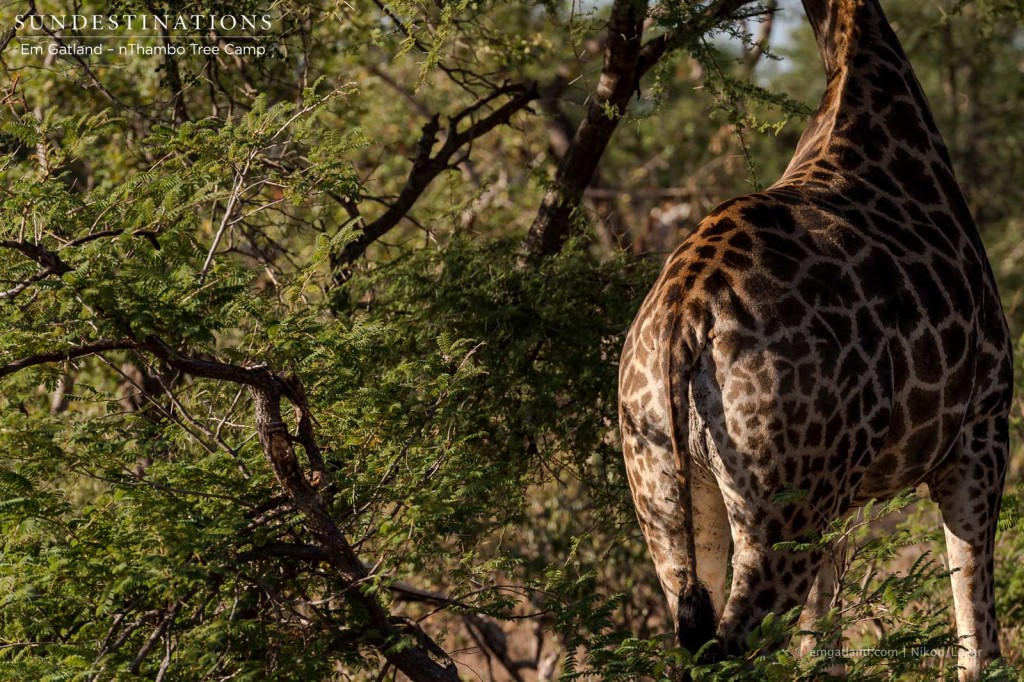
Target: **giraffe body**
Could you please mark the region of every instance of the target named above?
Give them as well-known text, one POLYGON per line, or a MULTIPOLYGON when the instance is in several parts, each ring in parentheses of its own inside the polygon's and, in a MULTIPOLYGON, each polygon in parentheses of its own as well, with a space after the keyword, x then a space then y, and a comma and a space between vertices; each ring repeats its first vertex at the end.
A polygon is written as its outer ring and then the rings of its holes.
POLYGON ((804 0, 829 76, 828 88, 784 176, 766 191, 728 201, 715 209, 669 259, 629 331, 620 366, 620 420, 627 471, 638 515, 684 646, 695 648, 715 635, 727 650, 738 650, 765 615, 803 605, 824 568, 821 553, 774 550, 775 543, 803 539, 856 506, 926 482, 942 510, 951 568, 963 679, 975 677, 984 663, 999 655, 992 583, 992 551, 1006 462, 1012 377, 1009 334, 987 258, 916 77, 875 0, 804 0), (728 602, 724 595, 729 541, 733 544, 733 578, 728 602))

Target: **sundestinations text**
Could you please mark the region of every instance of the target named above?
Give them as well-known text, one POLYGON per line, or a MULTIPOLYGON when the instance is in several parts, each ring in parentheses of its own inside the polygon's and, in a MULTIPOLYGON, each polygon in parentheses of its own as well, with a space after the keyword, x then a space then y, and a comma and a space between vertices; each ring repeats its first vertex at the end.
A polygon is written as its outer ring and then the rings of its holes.
POLYGON ((123 28, 127 30, 156 30, 195 31, 270 30, 272 26, 271 15, 163 15, 141 14, 108 15, 96 14, 87 15, 81 14, 62 15, 44 14, 22 14, 15 17, 15 29, 20 31, 26 29, 41 31, 74 30, 117 30, 123 28))

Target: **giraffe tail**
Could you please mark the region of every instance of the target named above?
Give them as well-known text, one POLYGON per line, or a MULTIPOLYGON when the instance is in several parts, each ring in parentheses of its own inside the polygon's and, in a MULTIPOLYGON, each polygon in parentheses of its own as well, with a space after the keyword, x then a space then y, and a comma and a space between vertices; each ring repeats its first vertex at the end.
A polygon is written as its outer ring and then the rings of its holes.
POLYGON ((681 571, 681 587, 676 612, 678 644, 694 654, 716 634, 717 617, 709 590, 698 578, 691 482, 691 457, 689 445, 689 381, 692 369, 706 341, 706 334, 692 328, 689 320, 677 318, 671 325, 664 365, 667 369, 667 385, 671 436, 678 487, 679 508, 685 554, 685 563, 681 571), (686 342, 686 335, 697 342, 691 344, 686 342), (685 331, 698 332, 691 336, 685 331))

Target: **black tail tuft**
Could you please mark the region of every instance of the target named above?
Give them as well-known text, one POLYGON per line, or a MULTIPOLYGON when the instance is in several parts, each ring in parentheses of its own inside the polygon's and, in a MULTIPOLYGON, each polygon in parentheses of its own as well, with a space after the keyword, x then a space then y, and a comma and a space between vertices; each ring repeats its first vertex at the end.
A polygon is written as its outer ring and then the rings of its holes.
MULTIPOLYGON (((711 597, 706 587, 702 583, 697 582, 685 588, 680 596, 678 606, 678 638, 680 646, 693 653, 697 652, 701 647, 715 636, 717 620, 711 597)), ((714 657, 714 652, 707 652, 704 658, 709 658, 708 654, 714 657)))

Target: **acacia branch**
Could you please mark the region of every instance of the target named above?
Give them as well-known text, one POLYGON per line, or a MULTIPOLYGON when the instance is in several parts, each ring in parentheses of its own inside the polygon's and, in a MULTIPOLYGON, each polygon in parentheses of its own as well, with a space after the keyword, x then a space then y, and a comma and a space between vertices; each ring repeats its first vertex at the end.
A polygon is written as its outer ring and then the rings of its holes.
MULTIPOLYGON (((637 80, 646 74, 664 55, 681 48, 695 35, 701 35, 725 21, 744 17, 738 16, 736 11, 755 0, 716 0, 707 5, 706 9, 692 21, 674 30, 667 31, 652 39, 643 46, 638 59, 637 68, 637 80)), ((753 12, 749 16, 756 16, 762 12, 753 12)))
MULTIPOLYGON (((0 367, 0 378, 30 366, 68 360, 108 350, 137 349, 149 351, 177 370, 205 378, 228 381, 248 386, 252 396, 257 433, 265 456, 280 485, 302 518, 303 525, 316 541, 310 550, 284 548, 308 560, 322 560, 332 567, 341 579, 345 597, 358 604, 368 619, 365 637, 391 664, 415 682, 459 682, 454 661, 415 623, 396 623, 375 596, 363 594, 357 587, 369 577, 369 572, 333 518, 317 487, 327 486, 327 473, 314 438, 313 422, 300 381, 296 376, 285 377, 273 372, 265 365, 249 367, 189 356, 151 335, 141 341, 126 339, 99 341, 71 348, 40 353, 17 360, 0 367), (298 412, 299 434, 296 438, 289 434, 281 413, 282 397, 291 402, 298 412), (311 460, 315 485, 304 474, 293 447, 293 441, 301 442, 311 460), (411 639, 411 645, 403 645, 401 641, 411 639)), ((156 642, 171 625, 181 605, 180 601, 173 605, 135 657, 131 668, 136 672, 156 642)), ((272 548, 280 554, 282 546, 272 548)), ((252 558, 258 558, 255 549, 252 558)))
POLYGON ((443 172, 452 167, 456 154, 472 142, 500 125, 508 123, 513 115, 522 110, 539 96, 536 83, 525 85, 504 85, 450 118, 446 138, 437 153, 432 155, 441 127, 439 114, 434 114, 423 127, 414 160, 405 185, 396 199, 380 217, 365 225, 361 233, 331 258, 332 267, 339 273, 364 254, 367 248, 400 223, 432 181, 443 172), (464 119, 471 117, 483 107, 501 96, 512 96, 508 101, 462 130, 457 125, 464 119))
POLYGON ((578 127, 568 148, 559 163, 553 180, 542 201, 523 246, 523 255, 529 258, 552 254, 560 249, 571 229, 571 217, 593 177, 599 162, 621 120, 632 95, 638 91, 640 80, 665 54, 682 46, 694 35, 701 35, 726 19, 732 19, 738 9, 753 0, 714 0, 697 18, 676 30, 664 33, 643 44, 642 40, 647 4, 636 0, 614 0, 608 25, 604 64, 598 86, 590 101, 586 116, 578 127))
POLYGON ((611 9, 602 73, 586 113, 558 166, 553 180, 544 197, 525 241, 523 251, 527 256, 555 253, 567 235, 570 217, 591 180, 609 141, 624 113, 638 81, 636 73, 646 15, 647 3, 633 0, 615 0, 611 9))
MULTIPOLYGON (((599 197, 600 201, 585 201, 589 198, 598 198, 597 194, 591 196, 589 190, 597 188, 607 188, 607 181, 602 175, 600 168, 596 168, 586 194, 583 198, 588 209, 598 215, 602 241, 611 250, 631 250, 632 238, 617 204, 621 192, 609 191, 599 197)), ((550 150, 557 161, 561 162, 571 145, 575 130, 569 118, 560 105, 561 97, 568 85, 568 80, 563 76, 559 76, 544 93, 540 101, 540 105, 547 118, 548 142, 550 150)))
POLYGON ((376 598, 353 588, 369 577, 369 573, 334 520, 323 498, 302 470, 292 444, 294 440, 283 421, 281 409, 282 397, 299 408, 300 437, 313 464, 314 481, 326 486, 326 473, 313 439, 313 419, 308 413, 304 391, 297 377, 284 377, 271 371, 266 365, 248 367, 186 356, 155 337, 148 337, 143 345, 173 368, 197 376, 248 385, 252 396, 257 433, 265 456, 280 485, 302 517, 304 527, 315 539, 315 546, 323 555, 324 559, 341 577, 347 598, 359 604, 368 617, 366 637, 389 662, 415 682, 458 682, 458 675, 453 661, 415 623, 399 627, 376 598), (411 646, 394 646, 410 635, 415 643, 411 646))
POLYGON ((160 623, 147 639, 135 657, 130 668, 130 672, 134 675, 138 675, 141 669, 142 664, 156 643, 172 625, 182 605, 184 600, 177 601, 168 609, 160 623))
POLYGON ((66 274, 72 270, 56 253, 47 249, 41 245, 25 241, 0 240, 0 248, 7 248, 18 252, 59 276, 66 274))
MULTIPOLYGON (((387 587, 398 601, 429 604, 443 608, 453 607, 466 611, 460 615, 469 634, 488 657, 497 659, 514 680, 522 681, 521 669, 537 669, 539 661, 528 659, 518 660, 511 658, 505 634, 495 620, 472 613, 472 605, 437 592, 422 589, 403 583, 392 583, 387 587)), ((329 562, 330 558, 326 552, 313 545, 279 542, 269 542, 253 549, 239 554, 237 558, 242 561, 253 561, 272 558, 288 558, 311 563, 329 562)))
POLYGON ((43 280, 57 271, 51 267, 47 267, 19 282, 13 287, 3 292, 0 292, 0 298, 8 298, 13 299, 33 284, 43 280))
POLYGON ((137 342, 129 339, 121 339, 117 340, 104 340, 73 347, 34 354, 8 363, 0 367, 0 378, 13 374, 27 367, 58 362, 66 361, 106 351, 134 349, 138 347, 137 342))
MULTIPOLYGON (((251 386, 258 436, 266 457, 280 484, 302 515, 305 528, 311 533, 329 565, 336 570, 348 587, 354 587, 368 577, 368 572, 330 514, 323 499, 302 471, 292 445, 292 441, 282 420, 280 400, 284 396, 295 391, 287 385, 297 380, 284 380, 275 376, 276 381, 270 386, 251 386)), ((418 682, 458 682, 458 674, 453 661, 415 624, 410 623, 401 629, 374 596, 362 594, 358 589, 348 589, 347 597, 360 604, 368 618, 366 638, 373 642, 390 663, 411 679, 418 682), (402 639, 411 636, 413 640, 412 646, 394 646, 402 639)))
POLYGON ((273 372, 265 365, 247 367, 188 356, 155 337, 148 337, 141 345, 175 369, 197 376, 248 385, 252 396, 257 434, 266 459, 285 493, 302 517, 304 527, 315 539, 316 554, 306 553, 307 560, 319 554, 340 575, 347 598, 357 602, 368 618, 366 638, 389 662, 415 682, 459 682, 454 662, 416 625, 410 623, 401 628, 373 595, 363 595, 356 587, 370 575, 335 521, 317 488, 327 484, 327 473, 314 440, 313 421, 306 404, 304 391, 297 377, 285 377, 273 372), (283 397, 297 408, 300 430, 298 438, 289 435, 280 410, 283 397), (302 470, 292 444, 296 440, 302 442, 312 463, 315 487, 302 470), (412 637, 413 646, 395 646, 405 637, 412 637))
POLYGON ((248 386, 252 388, 272 388, 280 382, 264 364, 249 367, 221 362, 216 360, 196 358, 185 355, 175 350, 158 338, 150 336, 143 342, 144 347, 173 368, 195 376, 231 382, 248 386))

